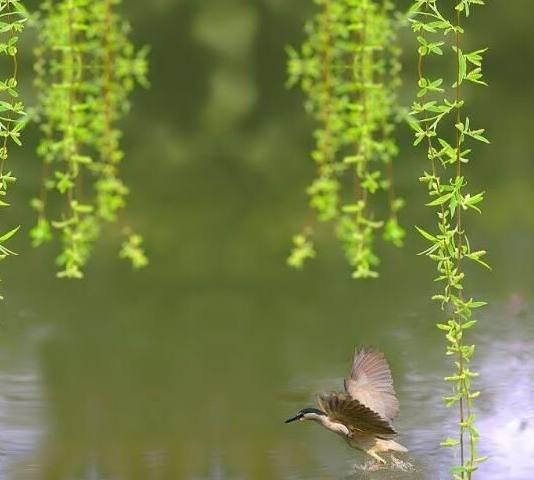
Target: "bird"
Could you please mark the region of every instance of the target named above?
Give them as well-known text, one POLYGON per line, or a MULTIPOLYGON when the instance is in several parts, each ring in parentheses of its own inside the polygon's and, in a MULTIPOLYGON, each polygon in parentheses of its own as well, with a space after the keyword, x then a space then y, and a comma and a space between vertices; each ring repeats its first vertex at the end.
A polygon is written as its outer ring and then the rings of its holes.
POLYGON ((344 384, 345 392, 335 392, 319 395, 317 399, 318 408, 314 407, 303 408, 293 416, 285 420, 286 424, 291 422, 309 420, 320 424, 327 429, 343 437, 352 448, 365 452, 381 464, 388 463, 379 453, 386 452, 408 452, 407 448, 392 439, 398 434, 392 423, 399 413, 399 403, 394 388, 390 367, 383 353, 373 347, 355 348, 350 376, 345 379, 344 384))

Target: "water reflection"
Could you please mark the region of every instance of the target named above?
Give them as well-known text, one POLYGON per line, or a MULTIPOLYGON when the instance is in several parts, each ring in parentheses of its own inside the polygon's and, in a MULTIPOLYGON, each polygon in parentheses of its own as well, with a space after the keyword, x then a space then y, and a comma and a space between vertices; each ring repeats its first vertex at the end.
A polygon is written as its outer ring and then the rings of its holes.
POLYGON ((480 423, 481 433, 487 440, 487 448, 492 454, 491 466, 487 465, 484 469, 485 478, 499 478, 492 472, 500 472, 500 478, 525 479, 531 477, 534 470, 534 340, 533 317, 528 315, 525 303, 518 311, 516 298, 513 298, 510 307, 519 314, 526 315, 525 321, 518 321, 519 317, 505 318, 505 324, 491 344, 481 361, 481 374, 489 378, 497 379, 485 393, 488 398, 485 402, 485 409, 480 423))
POLYGON ((12 473, 20 470, 37 473, 41 467, 34 460, 34 455, 38 451, 45 425, 42 413, 45 408, 44 399, 41 391, 38 368, 26 358, 20 358, 15 351, 3 351, 0 360, 0 478, 11 478, 12 473))

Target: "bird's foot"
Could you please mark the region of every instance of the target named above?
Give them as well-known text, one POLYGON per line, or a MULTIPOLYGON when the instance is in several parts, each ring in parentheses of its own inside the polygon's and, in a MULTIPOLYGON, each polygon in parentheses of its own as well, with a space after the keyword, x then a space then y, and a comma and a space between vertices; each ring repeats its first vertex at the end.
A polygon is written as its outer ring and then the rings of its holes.
POLYGON ((386 460, 379 455, 374 451, 372 450, 367 451, 367 453, 374 458, 377 462, 382 464, 385 465, 387 464, 386 460))

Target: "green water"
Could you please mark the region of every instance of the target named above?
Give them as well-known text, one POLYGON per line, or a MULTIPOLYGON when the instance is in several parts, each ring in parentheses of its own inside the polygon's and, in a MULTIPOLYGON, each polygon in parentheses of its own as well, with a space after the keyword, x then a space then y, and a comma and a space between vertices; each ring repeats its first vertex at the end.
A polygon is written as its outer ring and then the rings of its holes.
MULTIPOLYGON (((446 391, 442 378, 447 372, 441 334, 433 325, 440 316, 431 301, 433 265, 415 254, 424 244, 411 230, 404 250, 382 249, 381 279, 366 283, 353 282, 335 243, 325 230, 319 241, 319 258, 302 274, 287 270, 285 260, 291 236, 306 216, 304 190, 313 173, 308 157, 311 125, 302 110, 299 92, 284 90, 284 45, 301 40, 301 26, 309 11, 288 0, 244 1, 199 0, 142 2, 130 0, 126 9, 133 21, 138 42, 152 43, 152 89, 137 93, 124 144, 129 154, 123 170, 132 190, 127 219, 145 233, 151 260, 151 268, 136 274, 114 258, 118 237, 111 229, 104 236, 82 282, 66 283, 53 278, 53 247, 34 252, 23 234, 14 243, 21 256, 1 264, 5 301, 0 308, 0 478, 21 480, 374 479, 445 479, 454 458, 437 444, 454 429, 455 412, 443 408, 440 398, 446 391), (397 425, 415 471, 362 471, 366 458, 315 425, 284 424, 282 420, 304 406, 312 406, 315 393, 341 388, 355 344, 373 344, 385 352, 391 363, 402 409, 397 425)), ((486 480, 530 480, 534 466, 534 283, 532 279, 534 241, 534 171, 530 106, 534 101, 530 81, 517 80, 531 73, 533 19, 517 13, 530 9, 527 0, 516 0, 514 13, 504 2, 493 2, 474 19, 473 46, 490 45, 487 73, 492 88, 469 99, 475 117, 486 127, 493 141, 466 173, 489 192, 484 216, 470 218, 471 240, 489 249, 494 271, 469 270, 468 289, 491 304, 480 316, 477 363, 483 395, 477 404, 483 439, 480 450, 492 457, 477 477, 486 480)), ((408 224, 428 224, 424 193, 416 180, 425 165, 420 153, 410 149, 409 131, 403 130, 397 187, 409 201, 403 220, 408 224)), ((12 162, 21 179, 14 190, 12 218, 27 231, 32 220, 27 208, 41 169, 31 151, 36 131, 28 130, 28 151, 12 162)), ((414 58, 407 55, 403 99, 410 102, 414 58)))

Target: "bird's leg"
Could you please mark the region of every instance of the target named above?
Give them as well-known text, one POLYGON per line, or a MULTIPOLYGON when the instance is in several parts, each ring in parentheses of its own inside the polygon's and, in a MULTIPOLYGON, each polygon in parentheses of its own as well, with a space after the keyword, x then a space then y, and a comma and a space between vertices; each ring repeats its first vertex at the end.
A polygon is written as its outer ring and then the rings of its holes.
POLYGON ((374 450, 371 449, 366 451, 367 455, 368 454, 380 463, 385 464, 383 465, 387 464, 386 460, 385 460, 374 451, 374 450))

